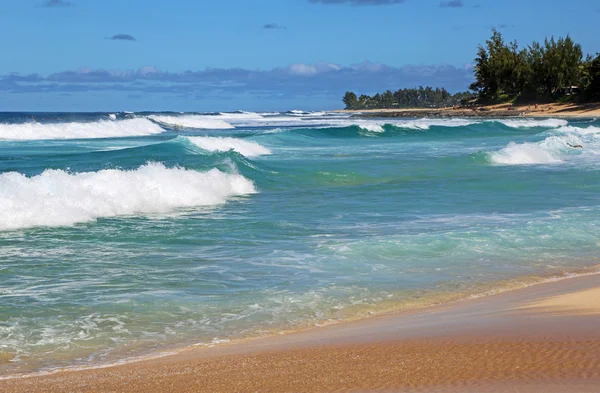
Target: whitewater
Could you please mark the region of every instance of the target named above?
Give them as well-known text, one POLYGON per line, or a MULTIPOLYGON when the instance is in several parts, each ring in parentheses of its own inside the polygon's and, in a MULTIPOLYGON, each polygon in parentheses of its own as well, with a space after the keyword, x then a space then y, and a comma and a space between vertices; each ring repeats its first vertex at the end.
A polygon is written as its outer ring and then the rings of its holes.
POLYGON ((595 119, 520 118, 358 118, 345 113, 293 111, 284 112, 0 114, 0 378, 72 367, 95 367, 193 345, 206 345, 329 323, 372 314, 386 307, 479 294, 496 290, 505 284, 593 271, 598 264, 600 208, 600 121, 595 119))

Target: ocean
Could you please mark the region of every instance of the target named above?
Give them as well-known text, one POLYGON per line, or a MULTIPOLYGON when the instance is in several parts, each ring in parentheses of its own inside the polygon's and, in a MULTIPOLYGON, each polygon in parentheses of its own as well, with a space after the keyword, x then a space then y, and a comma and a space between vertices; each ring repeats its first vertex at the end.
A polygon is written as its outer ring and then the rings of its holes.
POLYGON ((0 113, 0 377, 46 372, 63 368, 100 366, 173 351, 186 346, 210 346, 239 339, 279 333, 351 319, 391 309, 420 306, 484 294, 541 280, 594 271, 598 263, 600 208, 600 119, 362 119, 339 113, 290 111, 282 113, 0 113))

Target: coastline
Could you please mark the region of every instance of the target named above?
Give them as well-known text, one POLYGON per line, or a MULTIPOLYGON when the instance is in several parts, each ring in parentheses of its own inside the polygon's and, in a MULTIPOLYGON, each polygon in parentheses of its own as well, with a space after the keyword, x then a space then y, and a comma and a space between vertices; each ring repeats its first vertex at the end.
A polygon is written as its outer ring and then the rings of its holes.
POLYGON ((471 108, 422 108, 388 109, 350 110, 339 110, 334 112, 343 113, 348 113, 363 117, 404 118, 409 117, 413 118, 434 117, 535 117, 558 117, 573 118, 600 117, 600 103, 580 104, 566 104, 552 103, 550 104, 539 104, 523 105, 501 104, 475 107, 471 108))
POLYGON ((600 381, 600 309, 597 305, 577 307, 578 301, 589 302, 600 288, 600 275, 595 272, 579 276, 562 278, 486 296, 417 309, 391 312, 359 320, 344 322, 282 335, 253 339, 215 347, 188 348, 175 354, 107 367, 62 371, 51 374, 0 380, 0 390, 9 392, 84 391, 112 391, 116 390, 147 391, 151 386, 162 391, 198 391, 191 388, 200 384, 208 387, 199 391, 238 391, 242 390, 281 391, 300 390, 307 391, 403 389, 418 388, 422 391, 466 391, 459 388, 493 389, 498 382, 503 388, 508 383, 526 384, 547 392, 547 384, 576 383, 584 391, 600 381), (519 356, 524 347, 543 358, 544 353, 560 353, 556 362, 573 364, 573 370, 568 372, 554 366, 541 371, 519 356), (489 367, 482 373, 464 370, 452 360, 458 352, 468 365, 483 355, 489 367), (528 375, 508 369, 506 353, 511 355, 511 362, 521 362, 528 375), (417 371, 434 362, 437 371, 431 375, 422 375, 417 371), (570 293, 566 302, 547 302, 552 298, 570 293), (407 374, 399 375, 398 362, 402 364, 407 374), (586 350, 576 352, 581 342, 586 342, 586 350), (284 379, 273 377, 273 370, 285 375, 284 379), (324 384, 305 385, 311 378, 324 384), (594 361, 589 364, 580 360, 590 356, 594 361), (346 375, 336 383, 334 376, 341 374, 346 375), (312 375, 302 383, 302 375, 312 375), (539 374, 539 378, 532 378, 530 373, 539 374), (368 364, 379 364, 376 370, 368 364), (581 292, 583 296, 572 295, 581 292))

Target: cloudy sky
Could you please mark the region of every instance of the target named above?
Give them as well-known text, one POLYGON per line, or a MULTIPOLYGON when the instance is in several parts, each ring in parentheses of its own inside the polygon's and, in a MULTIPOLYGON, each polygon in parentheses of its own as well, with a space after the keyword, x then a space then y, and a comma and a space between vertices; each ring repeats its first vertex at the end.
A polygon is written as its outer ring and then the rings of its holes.
POLYGON ((0 111, 67 111, 174 110, 178 111, 332 109, 341 106, 341 96, 347 90, 370 94, 378 91, 423 85, 447 88, 452 91, 465 90, 472 79, 471 67, 477 44, 484 42, 495 26, 509 40, 517 39, 522 45, 549 36, 570 34, 588 54, 600 51, 597 22, 600 15, 598 0, 549 1, 545 0, 245 0, 38 0, 5 0, 0 18, 0 111))

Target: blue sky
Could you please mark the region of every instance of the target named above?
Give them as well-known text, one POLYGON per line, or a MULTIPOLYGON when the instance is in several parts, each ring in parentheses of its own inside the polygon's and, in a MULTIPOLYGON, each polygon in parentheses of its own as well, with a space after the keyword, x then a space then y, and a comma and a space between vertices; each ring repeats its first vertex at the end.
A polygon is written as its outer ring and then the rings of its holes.
POLYGON ((428 85, 447 88, 452 91, 465 90, 472 78, 471 64, 478 44, 488 38, 492 27, 499 29, 507 40, 517 39, 523 45, 550 35, 570 34, 588 54, 600 51, 597 22, 600 12, 597 0, 546 1, 538 0, 447 0, 226 0, 214 1, 180 0, 161 1, 155 0, 13 0, 4 5, 0 17, 0 54, 0 110, 60 111, 170 110, 193 111, 238 110, 332 109, 341 106, 340 96, 347 90, 370 94, 381 90, 428 85))

